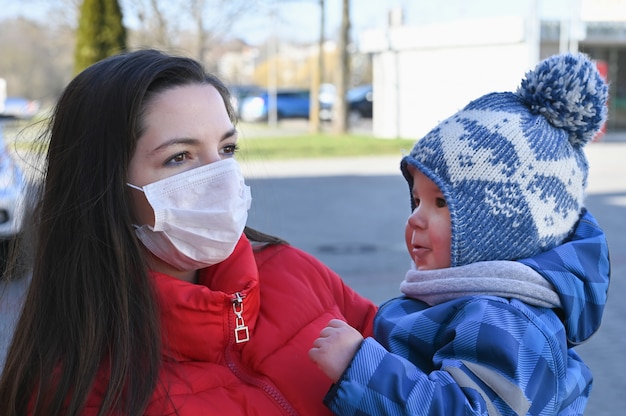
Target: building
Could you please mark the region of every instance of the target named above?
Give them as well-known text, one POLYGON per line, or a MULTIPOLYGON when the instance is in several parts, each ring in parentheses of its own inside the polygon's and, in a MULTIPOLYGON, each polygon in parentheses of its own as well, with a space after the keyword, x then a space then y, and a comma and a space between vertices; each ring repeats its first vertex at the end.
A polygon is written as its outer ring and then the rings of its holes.
POLYGON ((570 8, 571 14, 554 19, 539 16, 535 0, 530 0, 526 12, 519 15, 459 19, 410 26, 404 24, 400 14, 394 10, 388 28, 362 33, 359 40, 359 51, 371 54, 373 71, 374 103, 373 134, 379 137, 420 138, 441 121, 460 109, 471 100, 491 91, 514 91, 528 69, 533 68, 539 60, 558 52, 580 50, 596 61, 602 74, 608 78, 610 85, 609 118, 607 129, 626 129, 626 0, 570 0, 579 7, 570 8))

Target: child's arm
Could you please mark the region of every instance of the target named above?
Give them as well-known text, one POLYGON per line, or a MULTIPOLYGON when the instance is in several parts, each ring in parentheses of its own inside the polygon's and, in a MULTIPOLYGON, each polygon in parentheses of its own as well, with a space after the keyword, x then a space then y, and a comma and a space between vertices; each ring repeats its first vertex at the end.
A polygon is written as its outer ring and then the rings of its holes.
POLYGON ((519 301, 492 297, 475 297, 456 300, 443 305, 427 308, 420 302, 407 299, 396 299, 383 308, 377 327, 377 334, 382 334, 379 342, 369 337, 361 343, 353 359, 326 396, 325 403, 337 415, 410 415, 419 414, 472 415, 501 414, 556 414, 562 411, 581 414, 588 396, 591 376, 588 369, 573 352, 566 350, 561 323, 549 309, 541 309, 546 316, 537 317, 538 309, 529 309, 519 301))

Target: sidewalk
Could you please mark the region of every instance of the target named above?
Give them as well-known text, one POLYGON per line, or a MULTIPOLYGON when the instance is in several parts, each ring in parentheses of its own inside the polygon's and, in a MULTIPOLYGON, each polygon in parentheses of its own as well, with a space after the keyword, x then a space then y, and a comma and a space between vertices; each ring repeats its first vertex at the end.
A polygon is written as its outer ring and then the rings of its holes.
POLYGON ((626 143, 626 130, 621 130, 619 131, 612 131, 608 132, 595 143, 606 143, 619 142, 626 143))
MULTIPOLYGON (((400 175, 399 165, 402 155, 395 155, 342 158, 303 159, 293 160, 239 160, 244 176, 251 179, 301 177, 340 176, 363 176, 400 175)), ((607 134, 601 141, 590 143, 584 148, 590 167, 588 193, 592 194, 603 193, 626 192, 626 137, 626 132, 607 134)))
POLYGON ((400 161, 402 156, 399 154, 395 156, 385 155, 379 156, 335 158, 276 160, 255 160, 249 161, 238 159, 240 163, 244 177, 256 179, 267 178, 306 177, 356 175, 360 176, 371 175, 400 175, 400 161))

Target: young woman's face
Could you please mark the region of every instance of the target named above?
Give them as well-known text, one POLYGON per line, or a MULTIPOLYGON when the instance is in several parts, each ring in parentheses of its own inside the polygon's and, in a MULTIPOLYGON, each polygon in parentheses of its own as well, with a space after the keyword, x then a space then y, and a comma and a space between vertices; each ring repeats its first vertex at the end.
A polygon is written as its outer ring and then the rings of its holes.
POLYGON ((451 221, 449 209, 442 193, 436 184, 414 167, 409 165, 408 169, 413 178, 412 196, 416 207, 408 219, 405 228, 405 240, 408 251, 418 270, 430 270, 451 267, 451 221))
MULTIPOLYGON (((136 149, 129 166, 128 183, 141 187, 167 177, 223 159, 233 157, 237 149, 237 133, 229 117, 222 97, 213 86, 206 84, 192 84, 168 89, 155 96, 147 105, 143 121, 145 131, 138 141, 136 149)), ((134 220, 137 225, 154 225, 154 214, 142 191, 132 191, 134 220)))

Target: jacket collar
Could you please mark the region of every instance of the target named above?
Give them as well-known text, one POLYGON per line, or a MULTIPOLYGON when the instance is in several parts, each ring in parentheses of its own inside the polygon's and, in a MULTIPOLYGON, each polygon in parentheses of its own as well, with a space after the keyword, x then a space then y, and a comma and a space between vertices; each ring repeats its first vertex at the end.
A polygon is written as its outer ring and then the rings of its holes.
POLYGON ((218 360, 227 344, 233 341, 232 323, 235 318, 232 301, 238 292, 244 299, 244 321, 251 333, 258 316, 259 306, 258 272, 251 245, 243 234, 233 252, 225 261, 200 271, 197 284, 186 282, 165 274, 152 271, 161 312, 161 320, 163 337, 164 355, 178 361, 205 361, 214 362, 218 360))

